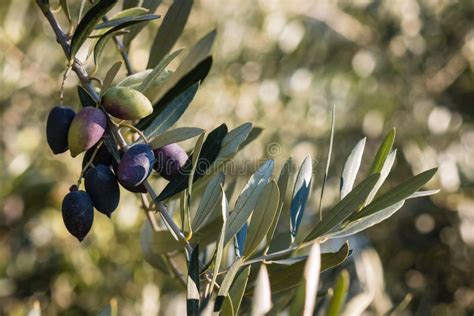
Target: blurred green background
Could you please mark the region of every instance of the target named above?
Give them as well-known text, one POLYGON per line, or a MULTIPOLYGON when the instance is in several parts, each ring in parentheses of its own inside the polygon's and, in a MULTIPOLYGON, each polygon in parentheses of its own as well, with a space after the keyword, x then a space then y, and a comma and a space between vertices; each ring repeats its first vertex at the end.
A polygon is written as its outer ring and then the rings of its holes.
MULTIPOLYGON (((411 175, 439 165, 438 175, 427 187, 442 189, 436 196, 410 202, 390 220, 369 230, 367 234, 382 262, 387 297, 396 305, 409 292, 414 296, 405 313, 409 315, 471 315, 474 310, 474 2, 470 0, 411 0, 377 1, 281 0, 237 1, 198 0, 195 4, 183 36, 177 47, 189 47, 208 31, 217 27, 218 37, 214 50, 214 64, 210 74, 178 126, 195 126, 210 129, 225 121, 232 128, 248 120, 265 129, 262 135, 235 158, 238 163, 272 157, 279 163, 291 155, 298 164, 308 154, 318 161, 325 162, 327 153, 331 106, 335 103, 337 116, 334 153, 323 206, 327 206, 336 200, 342 164, 355 143, 365 135, 369 138, 362 171, 366 171, 381 139, 392 126, 397 127, 398 158, 387 185, 394 186, 411 175)), ((124 192, 120 207, 111 221, 97 212, 92 232, 81 245, 68 234, 62 223, 60 205, 62 198, 79 175, 81 159, 74 160, 67 154, 53 156, 45 141, 45 120, 50 107, 59 102, 59 89, 66 62, 62 51, 55 41, 51 30, 33 1, 0 1, 0 102, 1 124, 0 263, 0 315, 23 315, 37 299, 46 314, 83 314, 97 312, 113 298, 117 298, 121 315, 183 314, 183 297, 174 283, 145 263, 140 250, 140 229, 144 219, 136 197, 124 192)), ((160 22, 151 22, 132 44, 130 58, 136 70, 144 69, 153 37, 160 22)), ((75 76, 71 74, 65 84, 65 103, 78 107, 75 76)), ((315 212, 319 203, 319 184, 324 171, 324 162, 315 169, 317 179, 307 213, 315 212)), ((97 76, 102 77, 110 65, 120 58, 111 40, 97 76)), ((73 16, 77 16, 80 1, 70 1, 73 16)), ((164 15, 171 1, 163 1, 157 12, 164 15)), ((238 186, 242 187, 251 171, 246 175, 240 175, 238 186)), ((58 13, 61 23, 67 21, 58 13)))

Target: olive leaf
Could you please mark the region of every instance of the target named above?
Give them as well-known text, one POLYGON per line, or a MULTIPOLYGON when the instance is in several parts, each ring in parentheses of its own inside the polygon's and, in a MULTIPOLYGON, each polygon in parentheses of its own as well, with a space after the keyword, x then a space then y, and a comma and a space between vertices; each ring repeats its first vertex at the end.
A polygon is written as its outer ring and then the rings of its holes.
POLYGON ((336 113, 335 109, 335 105, 333 105, 332 110, 331 129, 330 133, 330 137, 328 151, 324 176, 323 181, 321 186, 321 190, 320 197, 318 213, 319 213, 321 218, 322 207, 324 194, 325 186, 327 181, 330 165, 333 147, 334 138, 335 130, 335 117, 336 113))
POLYGON ((112 83, 119 71, 123 63, 122 61, 118 61, 112 65, 106 74, 105 78, 103 82, 102 88, 102 92, 105 93, 105 92, 112 83))
POLYGON ((123 18, 123 20, 128 19, 122 23, 117 25, 104 33, 99 39, 95 45, 94 50, 94 61, 96 65, 98 65, 100 58, 109 39, 110 39, 114 36, 120 31, 124 28, 131 26, 135 24, 159 18, 159 16, 151 14, 144 15, 133 17, 129 17, 123 18))
POLYGON ((183 31, 186 24, 193 4, 193 0, 174 0, 172 4, 169 8, 158 31, 151 48, 147 68, 152 68, 159 64, 163 57, 171 50, 183 31))
POLYGON ((225 298, 228 296, 229 291, 237 273, 242 265, 243 261, 242 259, 237 259, 231 266, 225 275, 225 276, 222 282, 215 301, 214 306, 214 312, 219 312, 221 309, 224 303, 225 298))
POLYGON ((260 195, 268 182, 271 175, 272 175, 274 164, 274 160, 269 160, 263 164, 251 177, 239 196, 233 211, 231 212, 227 223, 225 243, 231 240, 244 224, 250 216, 260 195))
POLYGON ((222 309, 222 315, 238 315, 239 310, 248 280, 250 273, 250 266, 246 267, 237 277, 232 285, 228 295, 225 299, 222 309))
MULTIPOLYGON (((291 175, 292 163, 292 157, 286 160, 281 169, 279 177, 277 182, 279 191, 279 197, 277 213, 276 213, 271 226, 266 236, 268 245, 272 241, 275 231, 280 221, 281 215, 283 208, 287 191, 289 179, 291 175)), ((287 225, 283 224, 281 225, 290 228, 290 222, 289 224, 290 217, 286 216, 282 221, 286 221, 287 225)))
MULTIPOLYGON (((169 144, 181 142, 195 137, 203 133, 204 131, 203 129, 194 127, 180 127, 182 128, 177 128, 152 137, 148 138, 149 143, 152 148, 159 148, 169 144)), ((143 140, 138 141, 142 142, 143 140)))
POLYGON ((369 175, 370 174, 380 173, 387 157, 391 151, 393 146, 396 133, 396 129, 394 127, 386 136, 383 141, 377 152, 371 167, 369 171, 369 175))
POLYGON ((244 256, 248 258, 256 251, 261 242, 265 237, 272 224, 278 209, 278 205, 280 196, 278 187, 275 181, 271 180, 265 187, 256 204, 249 226, 244 249, 244 256))
POLYGON ((323 220, 316 224, 309 234, 306 236, 305 241, 308 241, 323 235, 341 223, 356 211, 366 198, 376 183, 380 176, 378 173, 370 176, 363 181, 358 185, 344 198, 333 206, 324 217, 323 220))
POLYGON ((352 189, 356 179, 360 166, 365 147, 366 142, 366 138, 363 138, 355 145, 348 157, 344 165, 340 182, 340 199, 344 198, 352 189))
MULTIPOLYGON (((130 32, 126 35, 124 37, 123 42, 124 46, 128 48, 131 42, 143 28, 144 28, 145 24, 138 24, 136 25, 135 25, 130 28, 130 32)), ((149 13, 154 13, 160 4, 161 4, 162 0, 144 0, 142 6, 145 10, 146 8, 149 13)), ((125 8, 125 2, 124 4, 124 10, 125 8)))
POLYGON ((199 204, 191 226, 192 226, 193 231, 199 231, 208 221, 212 211, 215 207, 220 199, 221 193, 219 188, 223 185, 225 177, 223 172, 220 172, 211 179, 204 192, 199 204))
POLYGON ((413 194, 417 191, 433 177, 437 170, 437 168, 433 168, 417 175, 397 186, 386 193, 377 198, 359 212, 351 216, 351 220, 355 220, 372 214, 383 209, 401 201, 407 198, 413 194))
POLYGON ((227 198, 223 189, 221 185, 220 191, 221 189, 221 197, 222 195, 221 204, 221 208, 223 223, 222 228, 216 247, 216 253, 214 261, 214 265, 213 276, 211 282, 209 293, 212 293, 214 286, 216 282, 221 263, 222 258, 224 249, 225 225, 228 216, 229 208, 227 198))
POLYGON ((364 201, 364 206, 365 206, 371 202, 372 202, 378 191, 387 178, 391 170, 395 160, 397 152, 396 148, 386 158, 382 168, 380 172, 380 177, 376 184, 368 196, 365 202, 364 201))
POLYGON ((81 20, 76 29, 71 40, 70 57, 74 57, 82 45, 86 40, 88 36, 92 33, 96 25, 102 18, 119 0, 101 0, 96 3, 85 15, 81 20))
POLYGON ((290 212, 290 220, 291 234, 294 239, 296 235, 302 219, 306 203, 309 195, 312 179, 312 172, 313 174, 311 156, 308 155, 303 162, 300 167, 296 180, 293 191, 293 195, 291 203, 290 212))
MULTIPOLYGON (((155 66, 151 72, 145 79, 138 88, 137 90, 143 92, 147 90, 150 86, 160 75, 163 70, 165 70, 166 66, 178 56, 182 51, 182 49, 179 49, 167 55, 155 66)), ((149 101, 153 102, 156 100, 151 100, 149 101)))
POLYGON ((120 16, 117 16, 105 22, 98 24, 95 28, 95 30, 107 29, 118 28, 124 28, 138 23, 160 18, 160 15, 150 14, 146 14, 148 11, 141 8, 133 8, 126 11, 119 12, 120 16))

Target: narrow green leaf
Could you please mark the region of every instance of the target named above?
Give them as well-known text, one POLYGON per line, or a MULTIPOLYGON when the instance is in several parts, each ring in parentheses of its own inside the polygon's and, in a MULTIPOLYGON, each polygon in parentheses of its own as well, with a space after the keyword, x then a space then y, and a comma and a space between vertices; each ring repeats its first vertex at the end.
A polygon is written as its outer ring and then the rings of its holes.
POLYGON ((117 82, 117 86, 129 87, 130 88, 137 89, 146 78, 152 71, 152 69, 148 69, 133 74, 128 76, 122 80, 118 83, 117 82))
POLYGON ((172 48, 182 33, 186 24, 193 4, 193 0, 174 0, 165 16, 151 47, 147 68, 154 68, 161 60, 172 48))
POLYGON ((70 56, 74 57, 84 42, 94 29, 96 25, 102 18, 119 0, 101 0, 96 3, 85 15, 81 20, 75 31, 71 40, 71 47, 70 56))
POLYGON ((354 213, 367 197, 377 181, 380 175, 378 173, 370 176, 363 181, 352 190, 345 198, 340 201, 330 210, 327 213, 323 220, 318 223, 311 231, 305 239, 305 241, 312 240, 325 234, 349 217, 350 215, 354 213))
POLYGON ((221 152, 219 154, 217 161, 221 161, 232 156, 238 151, 240 146, 245 140, 248 136, 252 128, 252 123, 245 123, 231 130, 226 136, 223 141, 222 146, 221 152))
POLYGON ((166 81, 164 85, 160 88, 160 92, 158 95, 157 100, 159 100, 171 89, 184 77, 210 55, 210 51, 216 36, 216 32, 212 31, 206 35, 201 39, 193 46, 188 54, 180 65, 173 74, 170 79, 166 81))
POLYGON ((104 92, 109 88, 119 71, 123 63, 122 61, 118 61, 112 65, 106 74, 104 81, 103 80, 102 91, 104 92))
POLYGON ((332 112, 331 128, 329 145, 326 163, 325 172, 321 188, 320 201, 318 214, 319 212, 320 219, 322 219, 322 206, 324 194, 325 185, 327 181, 331 158, 332 154, 334 138, 335 128, 335 105, 333 105, 332 112))
POLYGON ((365 201, 363 206, 365 206, 371 202, 372 202, 378 191, 388 176, 391 170, 395 160, 397 152, 396 148, 388 155, 386 159, 380 172, 380 177, 376 184, 365 201))
POLYGON ((349 274, 347 270, 342 270, 336 282, 336 285, 334 289, 334 293, 331 299, 328 307, 326 313, 327 316, 336 316, 340 315, 343 306, 346 299, 350 281, 349 274))
POLYGON ((300 225, 308 198, 310 190, 312 179, 313 173, 312 164, 312 160, 309 154, 302 163, 298 173, 294 187, 293 192, 290 209, 290 219, 291 235, 293 239, 296 235, 300 225))
POLYGON ((344 165, 341 178, 341 182, 340 199, 344 198, 352 189, 356 179, 360 166, 366 142, 366 138, 363 138, 355 145, 347 159, 344 165))
POLYGON ((64 11, 66 17, 70 24, 72 20, 72 19, 69 7, 68 0, 60 0, 60 4, 62 8, 64 11))
POLYGON ((152 148, 159 148, 169 144, 181 142, 195 137, 203 133, 205 131, 201 128, 187 127, 180 127, 182 128, 177 128, 152 137, 148 138, 149 143, 152 148))
POLYGON ((135 24, 143 22, 152 20, 157 18, 160 16, 152 15, 143 15, 131 18, 126 18, 130 20, 125 22, 124 22, 112 28, 104 33, 99 39, 96 44, 94 48, 94 62, 98 66, 100 58, 109 39, 110 39, 114 36, 120 31, 124 28, 131 26, 135 24))
POLYGON ((259 272, 257 277, 255 289, 253 297, 251 316, 263 316, 271 310, 272 306, 271 295, 272 297, 272 291, 270 287, 270 283, 268 273, 265 265, 262 264, 259 272))
POLYGON ((199 314, 200 293, 199 292, 200 287, 199 270, 199 245, 196 245, 193 250, 191 254, 190 259, 188 270, 187 287, 187 316, 198 316, 199 314))
POLYGON ((243 261, 242 259, 239 259, 233 263, 227 272, 222 282, 215 301, 214 308, 214 312, 219 312, 222 308, 225 299, 228 295, 229 291, 237 273, 242 265, 243 261))
MULTIPOLYGON (((280 220, 281 215, 285 200, 287 190, 288 186, 288 182, 291 174, 292 164, 292 158, 288 158, 283 165, 277 182, 280 194, 279 195, 279 203, 277 212, 274 218, 271 226, 267 234, 267 243, 270 243, 274 235, 276 229, 280 220)), ((288 222, 288 224, 284 226, 290 228, 289 217, 288 215, 284 220, 288 222)))
POLYGON ((209 293, 212 293, 214 286, 216 282, 220 267, 223 254, 224 246, 225 228, 225 224, 228 216, 229 208, 227 199, 224 191, 221 185, 220 191, 221 189, 221 194, 222 198, 221 201, 221 206, 223 222, 222 229, 218 240, 216 246, 216 254, 214 263, 214 267, 212 281, 210 287, 209 293))
MULTIPOLYGON (((142 23, 143 24, 138 24, 133 26, 130 28, 130 32, 124 37, 123 41, 124 47, 128 48, 131 42, 144 27, 146 25, 142 23)), ((144 0, 142 6, 143 8, 147 9, 148 12, 153 13, 154 13, 160 4, 161 4, 162 0, 144 0)))
POLYGON ((95 28, 95 30, 108 29, 119 27, 122 28, 133 25, 137 23, 148 21, 160 18, 160 15, 150 14, 143 14, 148 11, 138 8, 133 8, 126 11, 127 12, 121 11, 122 15, 120 17, 116 17, 105 22, 98 24, 95 28))
POLYGON ((250 132, 247 137, 241 144, 239 148, 239 150, 241 150, 247 146, 249 144, 255 140, 260 136, 263 131, 263 128, 261 127, 254 126, 250 132))
POLYGON ((229 294, 226 298, 223 305, 221 315, 238 315, 239 310, 248 280, 250 272, 250 266, 246 267, 238 276, 235 280, 229 292, 229 294))
POLYGON ((440 190, 438 189, 434 190, 430 190, 422 191, 418 191, 409 196, 407 199, 417 198, 422 197, 424 197, 436 194, 440 192, 440 190))
POLYGON ((153 121, 143 132, 146 137, 153 137, 154 135, 158 135, 164 132, 172 126, 184 113, 193 99, 197 92, 198 88, 198 84, 196 83, 174 99, 169 104, 153 121))
MULTIPOLYGON (((167 55, 153 68, 152 72, 146 77, 146 78, 138 88, 137 90, 143 92, 147 90, 155 80, 159 77, 161 73, 169 64, 172 61, 181 53, 183 49, 179 49, 167 55)), ((150 100, 151 102, 155 102, 157 100, 150 100)))
POLYGON ((230 213, 226 229, 226 234, 225 243, 231 240, 235 235, 239 231, 250 216, 260 195, 268 182, 273 170, 274 164, 273 160, 268 160, 265 164, 258 169, 252 176, 242 191, 236 202, 234 210, 230 213))
POLYGON ((387 157, 392 150, 392 148, 396 134, 396 130, 394 127, 386 136, 383 142, 379 148, 377 152, 371 167, 369 173, 370 174, 380 173, 387 157))
POLYGON ((276 182, 272 179, 265 187, 256 204, 248 229, 248 231, 244 249, 244 257, 250 257, 257 249, 261 242, 265 237, 269 230, 278 209, 279 197, 279 191, 276 182))
POLYGON ((221 195, 220 187, 223 185, 225 177, 223 172, 220 172, 211 179, 204 192, 195 215, 193 219, 192 226, 193 231, 199 231, 207 222, 212 211, 215 207, 220 199, 221 195))
POLYGON ((344 225, 339 229, 324 236, 329 239, 336 238, 340 238, 350 236, 367 229, 387 219, 397 212, 397 211, 403 207, 405 200, 399 202, 388 207, 378 211, 372 214, 350 222, 344 225))
POLYGON ((417 175, 397 186, 386 193, 377 198, 371 203, 365 207, 359 212, 351 217, 351 221, 357 219, 370 215, 378 211, 388 207, 405 199, 416 192, 432 178, 436 172, 438 168, 433 168, 417 175))
POLYGON ((205 137, 205 132, 203 132, 199 137, 194 148, 192 156, 192 166, 190 174, 188 178, 188 183, 187 190, 189 197, 187 200, 189 205, 191 203, 190 198, 191 200, 192 188, 193 182, 200 155, 200 154, 203 144, 205 137))
POLYGON ((296 295, 290 307, 290 316, 300 316, 298 315, 308 316, 312 316, 315 306, 318 286, 319 284, 319 276, 321 268, 321 255, 320 246, 318 243, 314 243, 312 247, 304 268, 303 278, 296 295))

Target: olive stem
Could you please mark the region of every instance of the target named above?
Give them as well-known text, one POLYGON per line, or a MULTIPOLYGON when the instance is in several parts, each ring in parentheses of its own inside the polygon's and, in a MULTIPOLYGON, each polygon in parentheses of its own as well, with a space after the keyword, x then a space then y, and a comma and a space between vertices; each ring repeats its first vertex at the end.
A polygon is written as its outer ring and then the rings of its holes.
MULTIPOLYGON (((72 62, 72 69, 78 77, 82 85, 97 104, 100 104, 101 97, 94 89, 93 85, 91 83, 87 72, 81 62, 76 58, 70 55, 71 50, 69 40, 54 16, 46 2, 41 0, 36 0, 36 2, 51 26, 56 36, 56 40, 61 46, 67 58, 70 58, 72 62)), ((165 205, 161 202, 156 202, 157 194, 146 179, 143 184, 156 205, 159 212, 167 226, 183 245, 189 256, 192 251, 192 247, 182 232, 168 213, 165 205)), ((111 131, 119 145, 122 149, 127 150, 129 146, 114 124, 109 124, 111 131)), ((111 122, 111 118, 107 115, 109 123, 111 122)))

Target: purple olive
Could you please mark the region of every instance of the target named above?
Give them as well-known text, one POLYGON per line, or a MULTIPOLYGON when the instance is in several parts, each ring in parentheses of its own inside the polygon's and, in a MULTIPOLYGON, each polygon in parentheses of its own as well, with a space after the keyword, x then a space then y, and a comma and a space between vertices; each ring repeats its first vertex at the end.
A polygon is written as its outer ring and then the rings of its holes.
MULTIPOLYGON (((147 191, 143 184, 140 185, 136 187, 131 187, 126 185, 119 180, 117 176, 118 181, 122 187, 123 187, 127 190, 134 193, 146 193, 147 191)), ((112 168, 115 175, 119 174, 118 173, 118 165, 119 165, 114 159, 112 163, 112 168)), ((120 158, 122 158, 124 153, 124 152, 121 148, 119 151, 120 158)))
POLYGON ((92 227, 94 214, 93 209, 93 203, 89 195, 85 192, 77 189, 77 186, 72 186, 69 193, 64 198, 62 204, 62 215, 64 223, 68 231, 80 241, 82 241, 92 227))
POLYGON ((120 192, 117 180, 111 169, 107 166, 100 164, 88 170, 85 175, 85 188, 87 193, 89 194, 95 208, 100 212, 110 217, 117 207, 120 199, 120 192))
POLYGON ((103 137, 107 123, 107 119, 105 113, 98 108, 90 107, 85 107, 80 110, 72 121, 68 134, 68 144, 72 157, 75 157, 82 152, 91 148, 103 137))
POLYGON ((154 154, 156 158, 156 162, 154 168, 162 177, 170 181, 172 178, 180 172, 180 168, 184 165, 188 158, 188 156, 182 147, 176 144, 170 144, 153 150, 154 154))
POLYGON ((128 149, 123 156, 117 168, 117 177, 122 185, 127 188, 132 188, 140 186, 147 178, 151 172, 156 159, 150 146, 146 144, 136 144, 128 149))
POLYGON ((68 147, 68 133, 71 123, 76 115, 74 111, 70 108, 61 106, 55 106, 50 112, 48 116, 46 128, 47 141, 54 154, 58 154, 67 151, 68 147))

